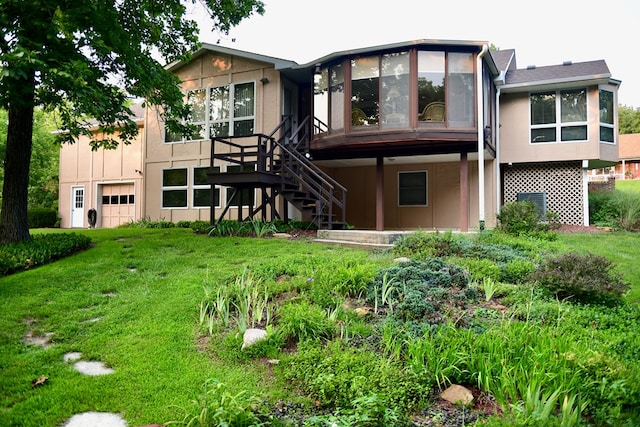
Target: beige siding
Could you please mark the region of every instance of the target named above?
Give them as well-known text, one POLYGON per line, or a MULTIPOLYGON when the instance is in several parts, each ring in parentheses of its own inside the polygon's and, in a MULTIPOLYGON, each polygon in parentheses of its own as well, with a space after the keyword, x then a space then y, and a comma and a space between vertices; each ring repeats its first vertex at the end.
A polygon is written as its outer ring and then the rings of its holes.
MULTIPOLYGON (((193 208, 192 196, 193 168, 209 166, 211 145, 209 140, 174 143, 164 143, 164 125, 161 120, 161 114, 155 106, 148 109, 146 121, 147 135, 144 154, 146 172, 145 189, 146 199, 145 216, 155 220, 161 219, 175 222, 181 220, 210 220, 210 209, 202 208, 193 208), (187 167, 189 180, 187 208, 162 209, 162 169, 187 167)), ((255 93, 256 111, 254 127, 255 132, 269 134, 281 121, 281 85, 279 74, 274 70, 272 65, 221 54, 206 53, 186 65, 175 71, 182 82, 182 88, 186 90, 218 86, 236 83, 255 82, 255 93), (264 77, 269 78, 267 84, 259 81, 264 77)), ((221 194, 222 207, 216 210, 217 217, 224 207, 225 193, 224 188, 221 194)), ((237 208, 232 208, 226 216, 237 219, 237 208)), ((216 152, 222 152, 222 145, 216 145, 216 152)), ((234 140, 236 144, 243 140, 234 140)), ((248 214, 246 207, 243 213, 248 214)), ((250 143, 255 144, 253 138, 250 143)))
POLYGON ((588 92, 588 142, 562 142, 534 144, 530 143, 530 126, 529 93, 512 94, 508 93, 501 95, 500 100, 501 105, 500 116, 501 135, 500 140, 500 155, 501 163, 520 163, 537 162, 608 159, 617 155, 615 146, 611 144, 599 144, 599 118, 598 87, 589 87, 588 92))
POLYGON ((60 151, 59 213, 61 220, 61 228, 71 228, 71 201, 72 187, 84 186, 84 226, 89 225, 86 219, 89 209, 94 208, 98 213, 98 226, 116 226, 115 221, 109 220, 107 225, 101 225, 102 209, 102 186, 126 184, 130 186, 135 198, 135 202, 132 206, 128 206, 126 215, 122 215, 122 222, 130 220, 138 220, 142 215, 143 203, 142 184, 143 178, 142 149, 142 142, 144 138, 144 130, 139 128, 139 134, 135 141, 128 145, 121 144, 114 150, 108 150, 100 149, 96 151, 92 151, 89 144, 89 138, 82 136, 77 143, 63 146, 60 151))
MULTIPOLYGON (((392 165, 387 163, 384 168, 384 189, 385 229, 436 229, 443 230, 460 228, 460 167, 458 162, 392 165), (423 207, 398 207, 398 173, 403 171, 427 171, 428 187, 428 205, 423 207)), ((355 166, 325 169, 347 189, 347 223, 359 229, 376 229, 376 166, 355 166)), ((487 227, 495 226, 496 201, 494 160, 485 161, 485 210, 487 227)), ((469 229, 477 228, 479 224, 477 162, 469 160, 469 229)))

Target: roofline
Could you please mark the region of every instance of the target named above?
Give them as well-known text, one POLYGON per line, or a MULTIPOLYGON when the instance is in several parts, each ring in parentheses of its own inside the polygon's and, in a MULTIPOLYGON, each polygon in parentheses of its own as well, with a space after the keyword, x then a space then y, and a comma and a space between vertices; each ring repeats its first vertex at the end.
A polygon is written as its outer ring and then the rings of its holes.
POLYGON ((318 63, 323 64, 345 56, 353 56, 381 50, 391 50, 416 46, 452 46, 473 47, 481 50, 484 45, 490 45, 487 41, 444 40, 436 39, 419 39, 416 40, 359 48, 334 52, 304 64, 294 66, 293 68, 308 68, 313 67, 318 63))
POLYGON ((499 85, 501 92, 518 92, 518 89, 527 89, 546 86, 553 86, 566 85, 567 83, 595 85, 596 84, 615 84, 616 80, 611 78, 609 74, 601 74, 603 75, 583 76, 579 78, 574 77, 570 77, 558 79, 544 80, 533 81, 521 83, 499 85))
MULTIPOLYGON (((207 52, 218 52, 247 59, 273 64, 276 70, 281 69, 290 68, 298 64, 294 61, 288 60, 254 53, 207 43, 201 43, 201 47, 191 54, 191 59, 195 58, 207 52)), ((189 62, 181 61, 175 61, 165 66, 168 71, 173 71, 187 64, 189 62)))

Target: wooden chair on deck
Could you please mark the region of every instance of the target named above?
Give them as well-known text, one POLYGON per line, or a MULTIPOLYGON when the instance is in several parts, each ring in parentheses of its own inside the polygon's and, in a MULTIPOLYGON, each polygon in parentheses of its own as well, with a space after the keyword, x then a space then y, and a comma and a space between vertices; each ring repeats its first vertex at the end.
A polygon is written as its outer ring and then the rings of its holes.
POLYGON ((428 121, 445 122, 445 103, 437 101, 428 104, 424 109, 419 118, 420 121, 428 121))

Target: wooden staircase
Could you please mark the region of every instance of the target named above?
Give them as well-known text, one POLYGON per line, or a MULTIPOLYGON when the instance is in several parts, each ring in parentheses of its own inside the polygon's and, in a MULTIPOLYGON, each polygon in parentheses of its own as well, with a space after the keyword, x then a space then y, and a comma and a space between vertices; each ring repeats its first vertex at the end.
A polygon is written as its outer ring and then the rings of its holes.
POLYGON ((207 178, 212 187, 212 196, 215 185, 230 187, 235 195, 252 192, 260 188, 261 200, 257 207, 249 203, 249 215, 243 218, 242 197, 237 197, 234 205, 233 196, 229 198, 220 215, 215 219, 215 208, 211 207, 211 221, 213 225, 225 216, 231 206, 238 206, 238 221, 249 219, 261 214, 262 220, 267 220, 270 212, 270 220, 281 219, 286 222, 289 216, 288 205, 279 200, 278 196, 290 203, 294 208, 301 212, 301 219, 312 222, 320 229, 342 229, 345 225, 346 189, 310 161, 307 154, 314 127, 320 126, 317 122, 313 123, 307 117, 295 130, 291 126, 291 117, 285 117, 270 135, 258 134, 242 137, 212 138, 210 171, 207 178), (215 172, 216 167, 222 164, 238 166, 234 172, 215 172), (244 140, 242 144, 233 141, 240 139, 244 140), (252 138, 256 144, 246 142, 252 138))

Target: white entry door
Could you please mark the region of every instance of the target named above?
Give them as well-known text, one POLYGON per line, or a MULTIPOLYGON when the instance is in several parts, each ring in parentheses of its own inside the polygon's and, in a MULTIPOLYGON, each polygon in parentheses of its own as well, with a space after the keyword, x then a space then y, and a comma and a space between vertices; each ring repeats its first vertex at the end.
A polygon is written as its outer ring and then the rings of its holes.
POLYGON ((71 222, 70 226, 73 228, 84 228, 84 187, 72 187, 71 202, 71 222))

